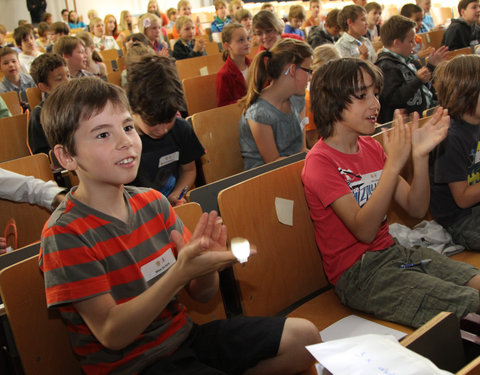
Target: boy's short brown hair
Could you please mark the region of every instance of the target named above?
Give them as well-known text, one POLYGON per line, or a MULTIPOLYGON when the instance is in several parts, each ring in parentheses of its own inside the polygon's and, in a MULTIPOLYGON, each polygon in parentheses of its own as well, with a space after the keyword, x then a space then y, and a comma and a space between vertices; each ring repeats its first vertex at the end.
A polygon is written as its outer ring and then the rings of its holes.
POLYGON ((180 8, 188 5, 191 5, 189 0, 180 0, 177 4, 177 10, 180 10, 180 8))
POLYGON ((474 2, 478 2, 478 0, 460 0, 458 4, 458 10, 460 17, 461 15, 461 10, 465 10, 468 6, 469 4, 474 2))
POLYGON ((476 111, 480 90, 480 56, 476 55, 461 55, 455 57, 451 60, 440 63, 434 71, 435 89, 436 89, 440 105, 448 110, 449 115, 459 121, 464 114, 468 114, 473 115, 476 111))
POLYGON ((339 27, 340 29, 340 26, 338 22, 338 16, 340 12, 340 10, 336 8, 335 8, 328 12, 325 20, 325 24, 329 27, 339 27))
POLYGON ((405 17, 410 18, 415 14, 421 12, 423 15, 423 11, 421 7, 417 5, 412 3, 408 3, 401 7, 400 14, 401 15, 405 17))
POLYGON ((306 16, 306 12, 303 6, 304 5, 291 5, 289 9, 288 19, 290 20, 294 18, 296 18, 302 20, 302 21, 305 20, 306 16))
POLYGON ((333 134, 335 122, 341 120, 343 112, 352 102, 353 98, 361 91, 364 85, 362 72, 366 73, 372 78, 374 87, 380 92, 383 87, 383 76, 381 70, 370 62, 355 58, 341 58, 329 62, 323 65, 314 72, 310 86, 311 104, 311 108, 314 118, 314 122, 321 137, 328 138, 333 134))
POLYGON ((62 56, 66 55, 67 56, 71 56, 78 44, 80 44, 84 45, 84 43, 80 38, 72 36, 62 36, 57 40, 53 46, 53 52, 62 56))
POLYGON ((39 36, 44 37, 49 30, 50 30, 50 26, 45 22, 40 22, 37 27, 38 33, 39 36))
POLYGON ((128 75, 127 94, 133 112, 141 116, 143 122, 150 126, 171 121, 179 110, 184 107, 184 96, 181 82, 180 82, 175 64, 170 58, 154 55, 148 56, 143 56, 139 62, 134 63, 128 67, 128 75))
POLYGON ((407 37, 408 32, 416 27, 416 23, 408 18, 400 15, 394 15, 387 20, 380 28, 380 33, 381 39, 385 47, 391 47, 393 44, 395 39, 398 39, 402 41, 407 37))
POLYGON ((252 18, 252 16, 251 12, 247 9, 243 8, 236 11, 234 15, 235 21, 239 22, 239 23, 243 20, 248 18, 252 18))
POLYGON ((173 8, 169 8, 167 11, 167 16, 169 19, 173 16, 171 15, 175 15, 177 13, 177 9, 172 7, 173 8))
POLYGON ((353 23, 363 12, 364 14, 365 10, 362 6, 357 5, 353 4, 355 5, 348 5, 342 8, 339 13, 338 16, 338 23, 342 30, 344 31, 348 31, 348 22, 349 18, 353 23))
POLYGON ((382 7, 379 3, 375 2, 370 2, 366 4, 365 7, 366 12, 368 13, 373 10, 377 10, 382 11, 382 7))
POLYGON ((25 25, 18 27, 14 29, 13 35, 16 45, 20 47, 23 40, 26 39, 31 33, 33 36, 33 30, 32 28, 25 25))
POLYGON ((188 23, 192 23, 193 25, 193 21, 191 17, 187 16, 181 16, 177 18, 175 22, 175 26, 178 32, 188 23))
POLYGON ((62 66, 66 66, 66 62, 63 57, 57 54, 49 53, 45 53, 35 58, 31 65, 30 73, 36 84, 43 83, 48 85, 48 75, 54 70, 62 66))
POLYGON ((124 110, 130 111, 130 107, 124 91, 119 87, 96 77, 84 77, 75 79, 61 85, 46 99, 41 112, 41 123, 49 144, 53 149, 55 145, 62 145, 72 156, 76 155, 74 136, 81 122, 89 119, 97 115, 104 109, 108 102, 112 103, 114 107, 124 110))
POLYGON ((18 58, 18 53, 15 49, 8 47, 2 47, 4 48, 0 48, 0 62, 3 57, 11 54, 15 54, 18 58))
POLYGON ((221 6, 225 6, 223 7, 227 8, 227 2, 224 0, 215 0, 213 6, 214 4, 215 10, 219 10, 217 9, 221 6))
POLYGON ((276 31, 276 32, 280 34, 283 32, 284 26, 283 22, 275 15, 271 12, 267 10, 261 10, 253 17, 252 22, 252 30, 255 32, 256 29, 264 30, 268 30, 272 29, 276 31))
POLYGON ((55 22, 50 25, 50 30, 51 30, 53 34, 57 34, 68 35, 69 33, 69 29, 68 25, 63 22, 55 22))

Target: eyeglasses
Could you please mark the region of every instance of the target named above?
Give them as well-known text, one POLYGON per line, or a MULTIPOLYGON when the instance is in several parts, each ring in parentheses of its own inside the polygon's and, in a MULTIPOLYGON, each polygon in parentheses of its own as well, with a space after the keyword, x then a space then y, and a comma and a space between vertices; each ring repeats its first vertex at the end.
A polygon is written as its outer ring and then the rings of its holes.
POLYGON ((296 64, 296 68, 300 69, 306 72, 308 73, 306 74, 312 75, 313 71, 312 69, 307 68, 297 65, 296 64))

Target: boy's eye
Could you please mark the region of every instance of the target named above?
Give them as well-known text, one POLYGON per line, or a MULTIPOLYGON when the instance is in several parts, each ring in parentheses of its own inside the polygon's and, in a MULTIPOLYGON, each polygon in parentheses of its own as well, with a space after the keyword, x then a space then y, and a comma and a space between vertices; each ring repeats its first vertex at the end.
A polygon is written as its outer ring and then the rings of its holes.
POLYGON ((101 139, 108 137, 109 133, 108 135, 108 132, 104 132, 99 134, 96 136, 96 138, 101 139))
POLYGON ((132 125, 128 125, 124 127, 125 132, 129 132, 133 130, 134 128, 134 126, 132 125))

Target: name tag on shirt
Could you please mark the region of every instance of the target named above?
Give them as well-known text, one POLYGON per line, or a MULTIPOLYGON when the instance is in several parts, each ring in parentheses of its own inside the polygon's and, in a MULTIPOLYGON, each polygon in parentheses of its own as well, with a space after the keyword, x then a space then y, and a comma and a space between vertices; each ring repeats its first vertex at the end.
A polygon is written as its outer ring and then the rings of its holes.
POLYGON ((179 160, 179 151, 177 151, 168 155, 162 156, 159 160, 159 162, 158 166, 159 168, 179 160))
POLYGON ((304 117, 300 124, 300 126, 303 132, 303 129, 304 131, 306 125, 309 124, 309 119, 308 117, 304 117))
POLYGON ((141 271, 144 277, 147 282, 160 275, 167 271, 175 262, 176 264, 176 259, 171 249, 169 249, 160 256, 146 264, 141 267, 141 271))

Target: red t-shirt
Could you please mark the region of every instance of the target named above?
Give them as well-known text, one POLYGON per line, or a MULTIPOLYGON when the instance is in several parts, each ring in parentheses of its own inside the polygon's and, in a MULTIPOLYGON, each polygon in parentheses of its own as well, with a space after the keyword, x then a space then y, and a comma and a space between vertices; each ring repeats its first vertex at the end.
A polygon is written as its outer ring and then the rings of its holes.
POLYGON ((358 144, 358 152, 354 154, 345 154, 330 147, 323 140, 319 140, 307 155, 302 175, 306 198, 314 224, 316 240, 324 261, 324 269, 330 282, 335 285, 338 280, 345 271, 360 259, 365 252, 383 250, 393 245, 393 237, 389 234, 386 219, 381 225, 373 242, 369 243, 360 242, 349 230, 331 208, 331 204, 344 195, 353 194, 358 204, 362 207, 371 195, 379 180, 386 158, 383 147, 371 137, 359 137, 358 144))

